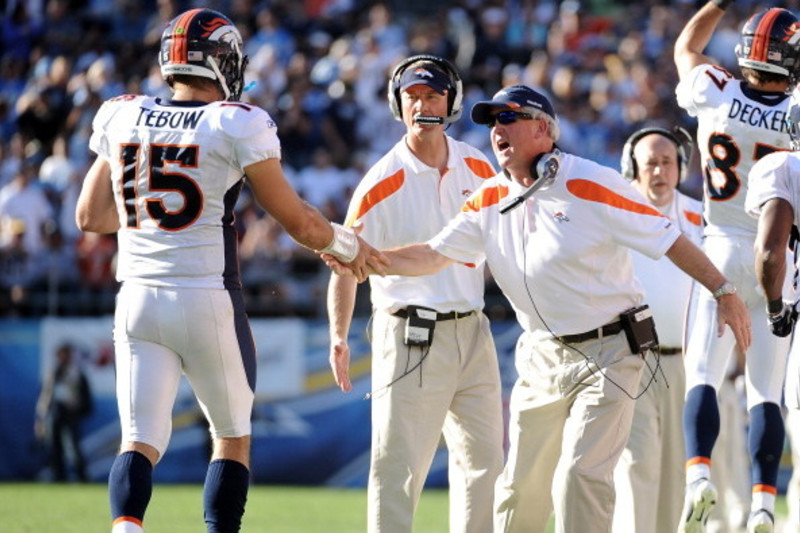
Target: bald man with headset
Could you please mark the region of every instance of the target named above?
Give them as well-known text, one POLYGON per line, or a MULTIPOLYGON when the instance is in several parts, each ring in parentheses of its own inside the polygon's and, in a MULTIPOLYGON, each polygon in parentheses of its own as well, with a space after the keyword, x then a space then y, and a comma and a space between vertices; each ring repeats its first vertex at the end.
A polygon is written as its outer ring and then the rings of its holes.
MULTIPOLYGON (((557 116, 547 97, 525 85, 502 88, 491 100, 477 103, 472 110, 472 121, 488 126, 494 154, 502 171, 484 182, 443 230, 425 242, 388 250, 388 274, 410 276, 432 274, 452 265, 487 265, 514 309, 523 331, 517 344, 515 358, 518 378, 511 393, 509 431, 510 447, 506 465, 495 487, 494 532, 542 532, 554 509, 556 531, 567 533, 607 533, 611 528, 614 503, 613 470, 627 440, 646 352, 654 348, 656 340, 652 316, 644 302, 641 287, 634 277, 629 248, 656 258, 666 255, 719 299, 720 335, 728 325, 744 349, 750 344, 747 311, 724 277, 670 219, 659 212, 615 170, 571 154, 561 153, 555 145, 559 131, 557 116)), ((347 273, 332 257, 324 254, 327 265, 347 273)))
MULTIPOLYGON (((613 527, 614 533, 674 533, 678 527, 683 500, 681 491, 685 484, 682 417, 685 391, 685 371, 683 357, 684 330, 693 283, 692 279, 670 261, 663 259, 655 260, 634 251, 632 255, 634 272, 643 286, 646 299, 652 311, 659 338, 659 348, 648 358, 639 384, 643 394, 636 400, 630 436, 614 471, 616 499, 613 527)), ((621 161, 621 174, 663 215, 667 217, 696 245, 700 246, 702 234, 702 203, 680 192, 677 187, 686 176, 693 143, 688 132, 678 127, 672 130, 656 127, 647 127, 634 132, 624 146, 621 161)))

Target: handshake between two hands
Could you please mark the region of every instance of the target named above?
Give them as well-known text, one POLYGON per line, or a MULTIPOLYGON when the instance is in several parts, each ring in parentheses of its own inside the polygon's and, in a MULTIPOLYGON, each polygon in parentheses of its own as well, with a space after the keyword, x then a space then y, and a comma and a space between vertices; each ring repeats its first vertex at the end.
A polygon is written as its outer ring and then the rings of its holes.
POLYGON ((796 308, 796 304, 785 301, 783 303, 783 307, 778 313, 772 314, 768 313, 768 319, 771 331, 775 335, 779 337, 785 337, 791 334, 795 323, 798 317, 798 312, 796 308))

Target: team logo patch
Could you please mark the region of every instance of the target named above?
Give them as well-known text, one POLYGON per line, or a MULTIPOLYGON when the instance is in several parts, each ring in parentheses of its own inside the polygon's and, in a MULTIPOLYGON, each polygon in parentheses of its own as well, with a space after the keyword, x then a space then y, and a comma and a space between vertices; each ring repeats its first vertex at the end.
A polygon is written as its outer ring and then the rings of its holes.
POLYGON ((564 222, 568 222, 570 221, 569 217, 565 214, 563 212, 559 211, 553 215, 553 218, 559 222, 559 223, 564 222))
POLYGON ((461 191, 461 195, 465 197, 467 197, 471 195, 472 193, 473 192, 469 189, 464 189, 461 191))
POLYGON ((430 78, 430 79, 434 78, 434 75, 428 70, 424 68, 420 67, 413 71, 413 74, 417 76, 419 78, 430 78))

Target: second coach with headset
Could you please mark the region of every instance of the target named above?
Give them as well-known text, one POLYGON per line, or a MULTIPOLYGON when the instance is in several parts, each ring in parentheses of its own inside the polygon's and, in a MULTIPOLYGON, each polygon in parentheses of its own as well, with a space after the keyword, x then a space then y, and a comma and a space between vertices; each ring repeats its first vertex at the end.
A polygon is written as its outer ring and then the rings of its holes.
MULTIPOLYGON (((410 532, 417 503, 443 433, 449 453, 450 531, 483 533, 491 530, 493 486, 503 464, 503 427, 500 378, 497 357, 487 318, 483 313, 484 275, 482 266, 456 265, 425 277, 371 276, 372 324, 372 437, 368 500, 368 532, 410 532)), ((412 56, 399 64, 390 77, 388 97, 392 114, 406 125, 406 135, 366 173, 351 199, 346 225, 360 227, 363 239, 377 247, 393 247, 425 240, 436 234, 460 209, 468 195, 496 172, 482 152, 445 134, 445 128, 461 116, 462 80, 451 63, 434 55, 412 56)), ((356 279, 332 275, 328 301, 331 336, 331 363, 337 383, 345 391, 350 390, 348 333, 354 306, 356 279)))
MULTIPOLYGON (((693 283, 691 278, 665 258, 655 260, 632 251, 634 272, 643 286, 647 303, 651 307, 659 338, 659 347, 654 358, 647 358, 640 384, 641 395, 636 402, 630 436, 615 469, 616 502, 613 531, 621 533, 673 533, 677 530, 683 503, 682 490, 685 485, 682 418, 685 390, 685 373, 682 353, 684 330, 693 283)), ((672 130, 658 127, 647 127, 633 133, 624 146, 621 161, 622 175, 663 215, 667 217, 696 245, 700 246, 702 233, 702 203, 680 192, 677 187, 686 176, 693 145, 690 134, 678 126, 672 130)))
MULTIPOLYGON (((493 151, 503 171, 487 181, 469 199, 459 214, 437 235, 426 242, 388 251, 390 275, 428 275, 455 263, 476 264, 486 262, 512 306, 523 329, 516 348, 517 379, 511 395, 509 431, 510 449, 506 465, 495 490, 495 532, 543 531, 554 507, 557 532, 609 532, 614 508, 613 468, 626 442, 643 365, 641 354, 655 347, 655 331, 638 282, 634 279, 629 248, 655 258, 665 255, 719 298, 720 331, 729 325, 743 349, 751 343, 746 309, 725 278, 669 218, 658 212, 614 170, 557 149, 558 125, 553 107, 545 96, 526 86, 510 86, 498 91, 491 101, 478 102, 472 109, 472 121, 489 126, 493 151)), ((324 256, 330 267, 345 272, 331 256, 324 256)))

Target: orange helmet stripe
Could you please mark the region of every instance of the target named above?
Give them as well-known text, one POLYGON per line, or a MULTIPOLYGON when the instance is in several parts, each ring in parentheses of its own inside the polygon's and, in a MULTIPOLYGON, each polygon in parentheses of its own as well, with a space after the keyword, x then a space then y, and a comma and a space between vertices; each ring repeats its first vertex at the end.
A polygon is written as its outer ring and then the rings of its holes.
POLYGON ((750 52, 749 59, 762 62, 766 62, 768 58, 769 42, 772 28, 782 11, 781 9, 774 8, 767 11, 767 12, 757 26, 750 52))
POLYGON ((181 16, 174 25, 172 32, 170 48, 170 57, 169 59, 171 63, 187 63, 188 59, 188 41, 187 43, 188 28, 195 16, 204 9, 197 8, 188 11, 181 16))

